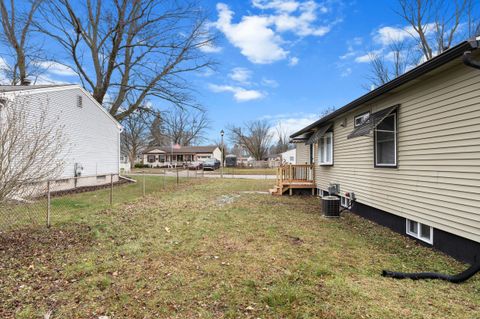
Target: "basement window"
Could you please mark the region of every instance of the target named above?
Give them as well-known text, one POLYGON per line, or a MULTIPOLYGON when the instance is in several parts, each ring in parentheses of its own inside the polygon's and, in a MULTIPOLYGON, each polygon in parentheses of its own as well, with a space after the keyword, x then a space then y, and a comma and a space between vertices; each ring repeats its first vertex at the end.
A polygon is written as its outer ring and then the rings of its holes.
POLYGON ((333 165, 333 134, 332 132, 328 132, 323 135, 319 140, 319 148, 318 153, 319 161, 320 165, 333 165))
POLYGON ((433 244, 433 228, 430 226, 411 220, 407 219, 406 222, 406 233, 411 236, 418 239, 423 241, 429 244, 433 244))
POLYGON ((341 196, 340 199, 340 205, 345 208, 349 208, 351 205, 351 199, 343 196, 341 196))

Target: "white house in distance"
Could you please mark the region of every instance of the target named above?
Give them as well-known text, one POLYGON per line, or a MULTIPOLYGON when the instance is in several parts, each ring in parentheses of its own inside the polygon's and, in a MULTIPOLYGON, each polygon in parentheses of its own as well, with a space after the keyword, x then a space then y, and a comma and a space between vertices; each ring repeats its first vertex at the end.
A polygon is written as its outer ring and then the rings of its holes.
POLYGON ((55 178, 56 182, 51 186, 55 190, 63 190, 77 187, 97 185, 109 183, 112 176, 115 182, 119 177, 120 155, 120 135, 122 127, 92 96, 79 85, 32 85, 30 86, 0 86, 0 98, 3 102, 13 101, 14 105, 28 105, 30 111, 28 115, 31 126, 35 125, 35 118, 42 114, 61 130, 65 146, 59 155, 63 164, 61 173, 55 178))
POLYGON ((282 158, 282 163, 291 164, 296 164, 296 149, 291 149, 289 150, 284 152, 280 154, 282 158))
POLYGON ((167 146, 154 146, 147 149, 143 154, 143 163, 151 167, 162 167, 168 165, 180 165, 184 163, 199 161, 201 162, 207 159, 214 158, 221 161, 222 157, 221 151, 218 147, 213 145, 214 146, 181 146, 177 147, 167 146))

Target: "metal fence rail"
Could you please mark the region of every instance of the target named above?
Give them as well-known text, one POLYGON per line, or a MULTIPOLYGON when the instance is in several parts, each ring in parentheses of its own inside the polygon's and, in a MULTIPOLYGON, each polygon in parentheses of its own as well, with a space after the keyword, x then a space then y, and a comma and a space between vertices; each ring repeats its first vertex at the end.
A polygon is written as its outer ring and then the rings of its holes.
POLYGON ((201 177, 199 174, 185 177, 180 174, 169 174, 155 175, 141 172, 134 175, 124 176, 119 176, 115 174, 110 174, 98 176, 89 176, 47 181, 38 185, 32 190, 33 185, 24 185, 25 189, 30 189, 17 196, 12 196, 6 200, 0 202, 0 233, 25 228, 51 226, 74 218, 75 213, 85 210, 96 212, 118 204, 130 202, 153 193, 168 191, 185 182, 189 179, 201 177))

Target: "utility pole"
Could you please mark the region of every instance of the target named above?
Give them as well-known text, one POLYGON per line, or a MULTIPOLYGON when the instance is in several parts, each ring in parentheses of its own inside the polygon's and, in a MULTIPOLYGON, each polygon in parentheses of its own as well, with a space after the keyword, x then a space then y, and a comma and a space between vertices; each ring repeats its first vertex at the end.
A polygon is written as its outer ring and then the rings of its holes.
POLYGON ((220 133, 221 137, 221 178, 223 178, 224 159, 224 139, 223 141, 224 135, 224 130, 222 129, 220 133))

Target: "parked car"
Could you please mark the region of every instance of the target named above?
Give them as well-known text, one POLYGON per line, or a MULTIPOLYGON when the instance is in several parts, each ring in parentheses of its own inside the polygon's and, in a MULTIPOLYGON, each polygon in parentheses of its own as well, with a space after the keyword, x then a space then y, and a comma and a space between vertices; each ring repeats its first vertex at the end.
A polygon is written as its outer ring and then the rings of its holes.
POLYGON ((216 159, 208 159, 204 161, 203 165, 203 169, 206 170, 212 170, 212 171, 217 169, 220 168, 220 161, 216 159))
POLYGON ((199 170, 203 169, 203 163, 201 162, 192 162, 188 164, 188 169, 191 170, 199 170))
POLYGON ((237 166, 237 156, 232 154, 230 154, 225 157, 225 166, 228 167, 233 167, 237 166))

